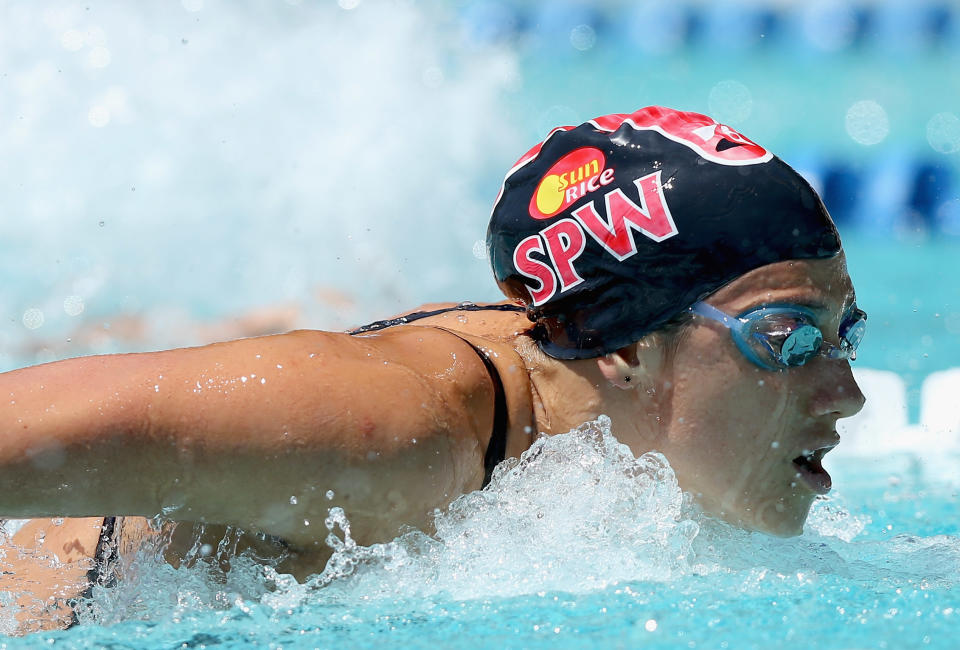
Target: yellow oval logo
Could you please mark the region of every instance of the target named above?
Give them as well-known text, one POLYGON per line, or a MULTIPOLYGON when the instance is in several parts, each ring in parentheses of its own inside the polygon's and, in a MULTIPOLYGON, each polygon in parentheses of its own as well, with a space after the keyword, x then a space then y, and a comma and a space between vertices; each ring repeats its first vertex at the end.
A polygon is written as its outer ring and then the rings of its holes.
MULTIPOLYGON (((584 147, 566 154, 553 165, 539 183, 530 202, 529 209, 530 215, 535 219, 545 219, 553 216, 578 199, 586 195, 586 184, 600 175, 605 170, 605 156, 601 150, 591 147, 584 147)), ((591 187, 590 191, 597 188, 591 187)))

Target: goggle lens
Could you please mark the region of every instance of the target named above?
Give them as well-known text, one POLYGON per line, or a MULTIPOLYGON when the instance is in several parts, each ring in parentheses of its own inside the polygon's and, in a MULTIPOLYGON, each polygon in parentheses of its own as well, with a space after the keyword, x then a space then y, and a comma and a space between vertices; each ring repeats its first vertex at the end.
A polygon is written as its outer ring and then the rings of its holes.
POLYGON ((856 359, 856 351, 865 334, 867 314, 854 306, 851 314, 839 327, 839 347, 824 341, 822 332, 817 326, 814 314, 805 307, 781 305, 767 306, 752 310, 735 317, 701 301, 688 308, 691 312, 720 323, 729 329, 736 344, 743 354, 756 365, 769 370, 778 370, 800 366, 821 355, 833 359, 856 359))
POLYGON ((791 367, 803 365, 819 354, 823 343, 823 336, 819 329, 811 325, 804 325, 788 336, 781 345, 780 356, 782 362, 786 365, 791 367))
POLYGON ((840 346, 842 350, 850 352, 851 358, 855 358, 855 354, 865 334, 867 314, 856 307, 850 320, 846 321, 840 328, 841 345, 840 346))
POLYGON ((768 365, 778 367, 794 367, 803 365, 819 354, 823 343, 822 333, 805 314, 791 311, 777 311, 763 313, 760 317, 748 320, 747 333, 747 341, 758 357, 767 361, 768 365))

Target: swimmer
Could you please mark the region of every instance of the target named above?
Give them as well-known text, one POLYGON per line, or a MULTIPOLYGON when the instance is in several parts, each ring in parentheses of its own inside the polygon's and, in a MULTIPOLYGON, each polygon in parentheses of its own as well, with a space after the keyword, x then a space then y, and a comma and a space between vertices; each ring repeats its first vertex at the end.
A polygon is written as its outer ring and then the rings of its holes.
MULTIPOLYGON (((832 487, 822 457, 838 443, 836 421, 860 411, 864 400, 850 369, 867 317, 857 306, 837 231, 819 197, 800 175, 757 143, 704 115, 653 107, 556 129, 512 166, 494 206, 486 240, 495 278, 508 300, 496 304, 436 304, 344 333, 305 330, 172 351, 78 358, 0 374, 0 516, 12 518, 73 517, 63 522, 32 522, 18 533, 22 547, 99 557, 86 581, 103 581, 116 548, 145 535, 145 517, 240 528, 248 533, 239 546, 281 562, 279 569, 301 577, 321 571, 329 555, 323 521, 332 505, 344 508, 359 544, 390 541, 406 527, 430 530, 432 511, 486 484, 496 463, 527 450, 538 433, 557 435, 605 413, 617 438, 638 455, 654 449, 666 455, 681 485, 709 513, 741 527, 779 536, 799 535, 813 500, 832 487)), ((166 546, 167 557, 176 564, 196 540, 186 533, 166 546)), ((82 591, 85 576, 61 577, 61 591, 82 591)), ((22 585, 30 578, 29 565, 7 569, 22 585)), ((49 575, 34 579, 38 589, 51 586, 49 575)))

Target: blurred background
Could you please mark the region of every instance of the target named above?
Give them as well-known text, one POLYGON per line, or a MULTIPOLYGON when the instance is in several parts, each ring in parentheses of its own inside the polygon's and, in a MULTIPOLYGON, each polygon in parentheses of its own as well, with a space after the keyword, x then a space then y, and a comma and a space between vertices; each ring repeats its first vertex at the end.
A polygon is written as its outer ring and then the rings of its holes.
POLYGON ((655 104, 708 113, 770 149, 799 169, 820 190, 842 233, 861 305, 871 317, 858 366, 895 372, 898 398, 916 421, 923 406, 924 383, 933 373, 960 366, 960 11, 958 3, 933 0, 677 1, 462 0, 447 2, 347 0, 178 0, 145 3, 0 1, 0 369, 90 353, 153 349, 300 327, 342 328, 380 318, 429 300, 498 300, 483 247, 488 212, 507 168, 552 127, 655 104))

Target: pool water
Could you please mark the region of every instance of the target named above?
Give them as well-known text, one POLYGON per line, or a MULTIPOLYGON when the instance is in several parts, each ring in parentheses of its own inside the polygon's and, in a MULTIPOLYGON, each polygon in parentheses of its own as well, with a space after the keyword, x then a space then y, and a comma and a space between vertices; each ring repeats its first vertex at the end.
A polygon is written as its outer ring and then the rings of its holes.
POLYGON ((325 572, 302 585, 251 564, 238 566, 225 576, 201 567, 175 570, 148 555, 133 560, 135 580, 94 593, 86 623, 66 632, 39 634, 0 642, 2 648, 46 646, 136 648, 207 647, 260 647, 283 648, 407 646, 508 647, 767 647, 815 642, 821 648, 953 647, 960 606, 954 588, 960 578, 960 541, 955 514, 959 477, 928 472, 918 455, 902 455, 867 464, 857 457, 844 457, 829 466, 839 487, 831 496, 817 502, 801 538, 781 539, 745 532, 704 516, 678 489, 669 465, 656 453, 636 459, 613 436, 602 419, 568 434, 540 440, 518 461, 501 466, 488 489, 463 497, 437 518, 437 532, 430 537, 414 530, 390 543, 367 548, 352 544, 345 520, 335 511, 328 522, 339 549, 325 572))
MULTIPOLYGON (((870 326, 855 366, 870 401, 826 461, 836 488, 816 504, 803 537, 785 540, 745 533, 702 516, 677 489, 668 466, 656 456, 631 459, 600 424, 538 444, 538 451, 438 517, 435 536, 413 532, 386 545, 361 549, 350 543, 342 515, 330 513, 338 554, 325 572, 301 586, 253 562, 237 561, 227 575, 201 564, 175 571, 151 554, 127 558, 129 578, 85 602, 83 624, 69 631, 0 639, 0 648, 355 647, 695 647, 953 648, 958 624, 960 444, 959 379, 945 372, 960 367, 960 240, 935 220, 955 216, 958 149, 956 69, 960 48, 948 43, 890 57, 886 49, 798 50, 785 39, 771 49, 714 52, 707 47, 650 52, 581 17, 559 47, 545 36, 580 3, 527 3, 514 40, 476 35, 469 20, 512 12, 499 2, 279 3, 275 5, 189 0, 161 9, 107 1, 35 3, 10 0, 0 10, 0 296, 0 370, 82 354, 142 350, 206 342, 198 327, 261 306, 299 305, 298 327, 346 328, 431 300, 499 300, 482 246, 488 210, 505 169, 553 125, 658 103, 717 114, 803 169, 835 204, 851 272, 870 326), (910 190, 929 168, 937 171, 934 198, 916 204, 910 190), (859 176, 859 186, 833 181, 859 176)), ((625 5, 611 0, 596 15, 616 15, 625 5)), ((717 10, 700 24, 731 26, 717 10)), ((899 4, 875 3, 881 15, 899 4)))

